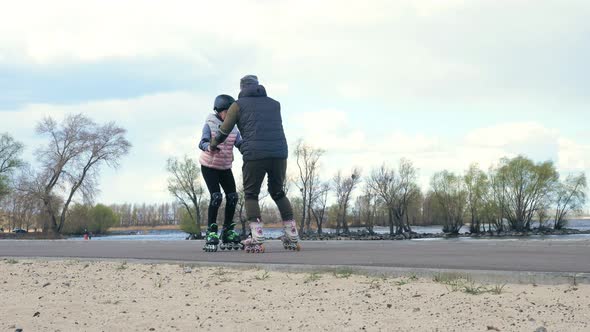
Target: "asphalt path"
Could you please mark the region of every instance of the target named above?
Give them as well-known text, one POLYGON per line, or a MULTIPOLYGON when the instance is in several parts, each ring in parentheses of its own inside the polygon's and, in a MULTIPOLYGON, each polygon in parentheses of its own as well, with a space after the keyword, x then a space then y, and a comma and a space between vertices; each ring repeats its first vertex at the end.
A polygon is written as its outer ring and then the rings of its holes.
POLYGON ((590 240, 492 240, 456 241, 302 241, 303 251, 297 252, 284 250, 279 241, 267 241, 265 254, 250 254, 240 251, 207 253, 202 250, 203 241, 105 241, 41 240, 0 240, 0 257, 24 257, 118 259, 207 263, 240 263, 324 266, 354 266, 400 268, 418 268, 472 270, 586 273, 590 273, 590 240))

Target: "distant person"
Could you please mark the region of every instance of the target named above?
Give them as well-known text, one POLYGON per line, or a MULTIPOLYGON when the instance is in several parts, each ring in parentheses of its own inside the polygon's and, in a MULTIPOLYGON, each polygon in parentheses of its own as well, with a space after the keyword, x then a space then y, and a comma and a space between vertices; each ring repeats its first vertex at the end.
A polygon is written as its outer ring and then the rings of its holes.
POLYGON ((231 105, 217 136, 211 143, 211 148, 215 148, 231 136, 232 129, 237 125, 241 133, 243 142, 240 150, 243 156, 243 183, 245 195, 245 207, 251 233, 250 237, 242 242, 248 252, 264 252, 263 224, 258 199, 263 180, 268 174, 268 191, 279 209, 283 222, 284 234, 281 239, 285 249, 300 250, 299 240, 291 204, 284 191, 288 153, 288 147, 283 128, 280 103, 268 97, 265 88, 259 84, 257 76, 253 75, 247 75, 240 80, 240 92, 238 100, 231 105))
POLYGON ((200 157, 201 171, 210 195, 210 201, 208 209, 207 231, 204 251, 217 251, 219 240, 217 220, 218 211, 223 199, 221 187, 225 193, 226 201, 224 222, 221 237, 221 249, 238 249, 242 247, 238 233, 234 231, 235 224, 233 220, 238 199, 235 180, 232 171, 232 165, 234 160, 233 149, 235 145, 239 149, 242 143, 240 133, 234 125, 228 129, 224 142, 213 147, 210 142, 219 135, 220 127, 226 117, 229 107, 235 102, 234 98, 228 95, 220 95, 215 98, 214 105, 214 113, 207 116, 203 129, 199 147, 202 151, 200 157))

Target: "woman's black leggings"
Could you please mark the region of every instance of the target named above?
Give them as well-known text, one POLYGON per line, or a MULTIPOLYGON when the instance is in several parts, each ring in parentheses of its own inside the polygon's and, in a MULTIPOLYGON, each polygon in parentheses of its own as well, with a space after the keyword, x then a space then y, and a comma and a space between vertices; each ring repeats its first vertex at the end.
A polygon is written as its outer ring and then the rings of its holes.
POLYGON ((225 170, 220 170, 211 168, 201 165, 201 171, 211 196, 208 211, 208 226, 216 222, 219 208, 221 205, 223 199, 223 195, 221 193, 221 187, 225 193, 226 197, 224 228, 227 228, 233 221, 234 216, 239 197, 236 191, 236 186, 234 177, 231 169, 225 170))

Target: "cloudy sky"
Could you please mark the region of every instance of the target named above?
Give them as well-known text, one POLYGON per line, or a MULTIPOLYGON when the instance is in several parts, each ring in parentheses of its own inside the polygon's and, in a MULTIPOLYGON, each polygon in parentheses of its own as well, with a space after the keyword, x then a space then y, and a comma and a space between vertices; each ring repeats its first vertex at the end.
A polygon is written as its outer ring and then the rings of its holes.
POLYGON ((0 132, 7 132, 26 144, 25 159, 32 161, 34 148, 43 141, 33 133, 36 123, 46 115, 61 120, 66 113, 85 113, 100 123, 113 120, 126 128, 133 148, 118 170, 103 170, 99 202, 170 202, 166 189, 165 160, 172 156, 199 156, 195 146, 203 123, 216 95, 226 93, 237 96, 240 76, 256 73, 270 95, 282 103, 285 130, 291 143, 300 138, 326 150, 322 171, 326 179, 338 170, 361 166, 367 175, 372 167, 408 157, 420 170, 420 182, 426 190, 431 174, 444 168, 461 172, 473 161, 486 168, 503 156, 526 155, 538 161, 553 160, 562 173, 586 171, 590 175, 590 61, 590 5, 589 1, 489 0, 389 0, 345 1, 341 0, 159 1, 16 1, 0 0, 3 9, 0 15, 0 132))

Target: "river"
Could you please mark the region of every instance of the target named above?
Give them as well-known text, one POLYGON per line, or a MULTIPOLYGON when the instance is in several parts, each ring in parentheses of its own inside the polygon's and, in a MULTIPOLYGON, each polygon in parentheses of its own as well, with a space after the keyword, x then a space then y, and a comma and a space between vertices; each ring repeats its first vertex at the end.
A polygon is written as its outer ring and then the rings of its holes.
MULTIPOLYGON (((93 237, 92 240, 106 241, 113 240, 127 240, 150 241, 172 241, 185 240, 188 234, 179 230, 148 230, 150 231, 130 232, 120 232, 102 236, 93 237)), ((590 219, 570 220, 567 227, 586 231, 590 230, 590 219)), ((413 226, 412 230, 418 233, 440 233, 442 230, 442 226, 433 225, 435 226, 413 226)), ((535 239, 554 238, 559 237, 565 239, 576 239, 585 238, 590 239, 590 234, 579 235, 557 236, 552 235, 546 236, 531 236, 526 239, 535 239)), ((282 230, 277 228, 267 228, 265 231, 265 237, 275 239, 282 235, 282 230)), ((389 227, 375 226, 374 231, 380 234, 385 234, 389 233, 389 227)), ((334 233, 336 229, 327 228, 323 229, 325 233, 334 233)), ((364 228, 350 227, 350 231, 364 230, 364 228)), ((468 232, 468 227, 462 227, 461 233, 468 232)), ((82 237, 73 237, 69 240, 82 240, 82 237)), ((445 240, 437 238, 427 240, 445 240)), ((472 240, 469 238, 463 238, 460 240, 472 240)), ((481 239, 472 239, 476 241, 481 239)))

